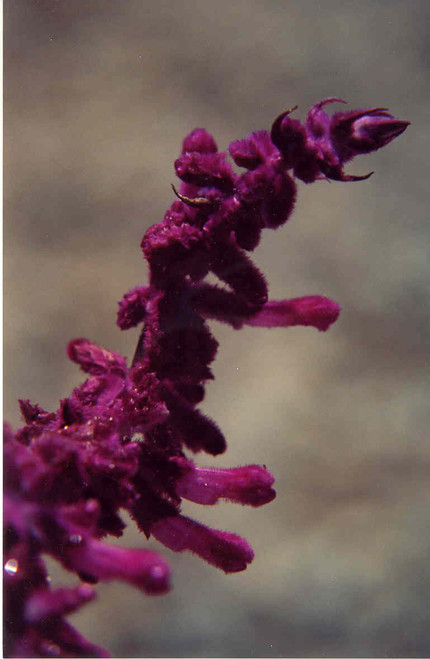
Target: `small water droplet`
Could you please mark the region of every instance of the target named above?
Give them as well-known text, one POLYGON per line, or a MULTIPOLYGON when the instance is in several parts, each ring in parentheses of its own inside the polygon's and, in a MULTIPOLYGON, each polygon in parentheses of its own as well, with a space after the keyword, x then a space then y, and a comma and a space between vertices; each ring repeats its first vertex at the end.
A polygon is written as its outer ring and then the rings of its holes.
POLYGON ((92 598, 94 594, 94 590, 93 589, 89 584, 86 583, 79 586, 79 593, 80 597, 84 600, 88 600, 92 598))
POLYGON ((47 584, 51 583, 51 578, 48 574, 45 579, 46 583, 49 583, 47 584))
POLYGON ((163 578, 165 575, 165 570, 162 566, 158 565, 155 565, 150 568, 150 574, 153 579, 158 579, 156 580, 163 578))
POLYGON ((115 466, 112 462, 110 465, 109 463, 109 469, 112 470, 116 467, 115 466))
POLYGON ((94 499, 88 499, 85 505, 85 511, 90 514, 95 513, 98 509, 98 504, 96 500, 94 499))
POLYGON ((80 545, 83 541, 83 539, 81 535, 77 534, 73 534, 69 536, 68 540, 70 544, 75 545, 80 545))
POLYGON ((7 573, 8 574, 13 576, 17 573, 19 565, 17 560, 13 558, 7 561, 4 567, 4 569, 7 573))
POLYGON ((58 645, 51 643, 42 643, 40 648, 47 657, 60 657, 61 653, 60 647, 58 645))

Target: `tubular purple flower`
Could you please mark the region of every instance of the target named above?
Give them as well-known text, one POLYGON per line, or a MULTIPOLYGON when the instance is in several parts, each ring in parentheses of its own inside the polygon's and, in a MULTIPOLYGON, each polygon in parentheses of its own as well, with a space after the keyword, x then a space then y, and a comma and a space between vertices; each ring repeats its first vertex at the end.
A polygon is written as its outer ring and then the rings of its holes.
POLYGON ((272 488, 274 477, 264 466, 252 465, 227 469, 201 468, 195 466, 188 462, 188 471, 177 481, 176 490, 178 496, 202 505, 214 505, 221 499, 226 499, 233 502, 256 507, 267 504, 275 498, 276 494, 272 488))
POLYGON ((243 571, 252 560, 254 556, 254 552, 246 540, 235 534, 217 530, 211 529, 187 517, 179 515, 161 520, 152 527, 151 531, 155 538, 170 549, 176 552, 181 552, 187 550, 198 555, 210 564, 228 573, 243 571))
POLYGON ((74 588, 60 588, 53 590, 42 588, 34 592, 27 601, 25 607, 25 615, 26 621, 30 624, 38 624, 52 617, 62 616, 74 612, 84 604, 95 598, 95 590, 88 584, 83 584, 74 588))
POLYGON ((57 658, 58 657, 89 657, 102 658, 111 657, 111 654, 105 650, 89 642, 72 627, 72 626, 60 618, 54 621, 49 619, 44 625, 40 625, 40 629, 34 628, 31 634, 22 637, 15 643, 14 648, 13 655, 7 655, 25 659, 29 657, 57 658))
POLYGON ((98 580, 109 581, 114 579, 127 582, 149 594, 160 594, 169 591, 170 572, 169 567, 165 560, 155 552, 144 549, 126 549, 91 539, 86 540, 82 535, 70 536, 75 539, 64 551, 63 560, 65 567, 72 569, 79 574, 84 575, 85 580, 98 580))
POLYGON ((251 318, 244 321, 247 325, 258 327, 288 327, 300 325, 305 326, 312 326, 321 331, 326 331, 338 318, 340 311, 340 306, 335 302, 323 296, 306 296, 306 297, 277 301, 268 301, 260 312, 251 318))

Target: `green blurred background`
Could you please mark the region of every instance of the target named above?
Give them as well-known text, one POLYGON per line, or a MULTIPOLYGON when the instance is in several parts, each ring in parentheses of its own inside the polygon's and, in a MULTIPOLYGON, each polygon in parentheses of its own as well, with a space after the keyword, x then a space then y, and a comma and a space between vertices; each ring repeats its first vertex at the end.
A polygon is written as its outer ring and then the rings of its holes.
MULTIPOLYGON (((301 119, 313 103, 329 95, 347 99, 351 108, 383 106, 412 123, 405 135, 382 151, 353 161, 346 170, 355 174, 377 171, 368 182, 300 185, 296 211, 286 227, 266 233, 254 259, 266 274, 273 299, 325 293, 344 308, 338 322, 326 335, 309 328, 235 331, 212 324, 221 345, 203 409, 218 421, 228 440, 228 453, 216 459, 198 455, 199 465, 266 464, 276 477, 278 497, 272 504, 257 510, 222 504, 212 509, 189 504, 184 511, 203 522, 246 536, 257 554, 247 572, 226 576, 191 555, 177 555, 159 547, 172 564, 174 588, 168 596, 153 599, 118 583, 99 586, 99 599, 72 618, 81 631, 119 657, 430 656, 430 531, 429 342, 430 231, 428 219, 430 4, 427 0, 157 0, 5 0, 5 417, 18 426, 17 397, 28 398, 51 410, 83 378, 65 356, 66 342, 81 335, 132 356, 137 332, 122 333, 115 327, 116 303, 125 291, 148 280, 138 243, 148 226, 159 221, 173 198, 174 164, 184 135, 200 125, 213 132, 221 149, 255 129, 268 128, 279 112, 298 103, 301 119)), ((147 547, 145 538, 130 528, 121 543, 147 547)), ((71 578, 53 568, 56 584, 71 578)))

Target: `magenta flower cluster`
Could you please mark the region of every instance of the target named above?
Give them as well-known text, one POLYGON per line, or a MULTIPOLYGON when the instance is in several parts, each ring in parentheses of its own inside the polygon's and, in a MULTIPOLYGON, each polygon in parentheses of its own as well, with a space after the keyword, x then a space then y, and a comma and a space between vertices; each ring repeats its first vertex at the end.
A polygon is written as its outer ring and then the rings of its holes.
POLYGON ((205 452, 214 456, 223 452, 227 445, 220 428, 197 408, 204 396, 204 384, 213 377, 210 367, 218 346, 205 320, 216 319, 239 329, 245 324, 257 327, 312 326, 325 331, 338 317, 339 305, 324 297, 316 296, 269 302, 266 281, 247 254, 258 245, 262 228, 274 229, 287 222, 296 200, 296 178, 308 183, 322 179, 350 181, 368 178, 344 173, 344 164, 356 155, 376 150, 403 132, 408 124, 380 108, 327 115, 322 106, 337 99, 326 99, 312 108, 304 125, 284 111, 274 122, 271 132, 259 131, 229 145, 230 157, 246 172, 236 174, 224 153, 220 153, 212 136, 203 129, 196 129, 186 137, 174 168, 182 184, 163 220, 149 229, 142 240, 142 250, 150 270, 149 285, 130 290, 119 303, 118 325, 123 330, 143 324, 136 351, 130 367, 122 356, 85 339, 76 339, 68 345, 68 355, 89 376, 52 414, 25 400, 20 402, 25 425, 15 433, 5 428, 5 627, 6 655, 17 657, 103 657, 109 654, 84 639, 64 618, 93 598, 96 581, 123 580, 150 594, 167 592, 169 585, 169 566, 163 557, 147 549, 124 549, 102 541, 108 535, 120 537, 124 528, 120 510, 128 511, 142 532, 175 552, 190 551, 227 573, 241 571, 252 561, 253 551, 246 540, 233 533, 211 529, 181 514, 181 499, 212 506, 222 499, 258 507, 274 499, 273 478, 264 466, 250 465, 227 469, 197 467, 186 452, 205 452), (77 574, 82 583, 74 588, 52 588, 43 555, 54 557, 61 565, 77 574), (205 280, 209 272, 218 278, 219 286, 205 280))

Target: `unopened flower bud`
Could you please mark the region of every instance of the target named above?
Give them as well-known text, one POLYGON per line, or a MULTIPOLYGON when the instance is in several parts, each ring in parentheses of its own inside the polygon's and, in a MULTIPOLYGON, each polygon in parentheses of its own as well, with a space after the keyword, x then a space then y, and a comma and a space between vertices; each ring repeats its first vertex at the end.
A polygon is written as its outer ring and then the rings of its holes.
POLYGON ((205 129, 197 128, 187 135, 183 142, 182 153, 197 151, 201 153, 216 153, 218 149, 214 138, 205 129))
POLYGON ((333 144, 342 162, 344 162, 357 155, 371 152, 384 146, 404 132, 410 122, 397 119, 383 108, 368 109, 336 114, 332 117, 330 129, 333 144))

